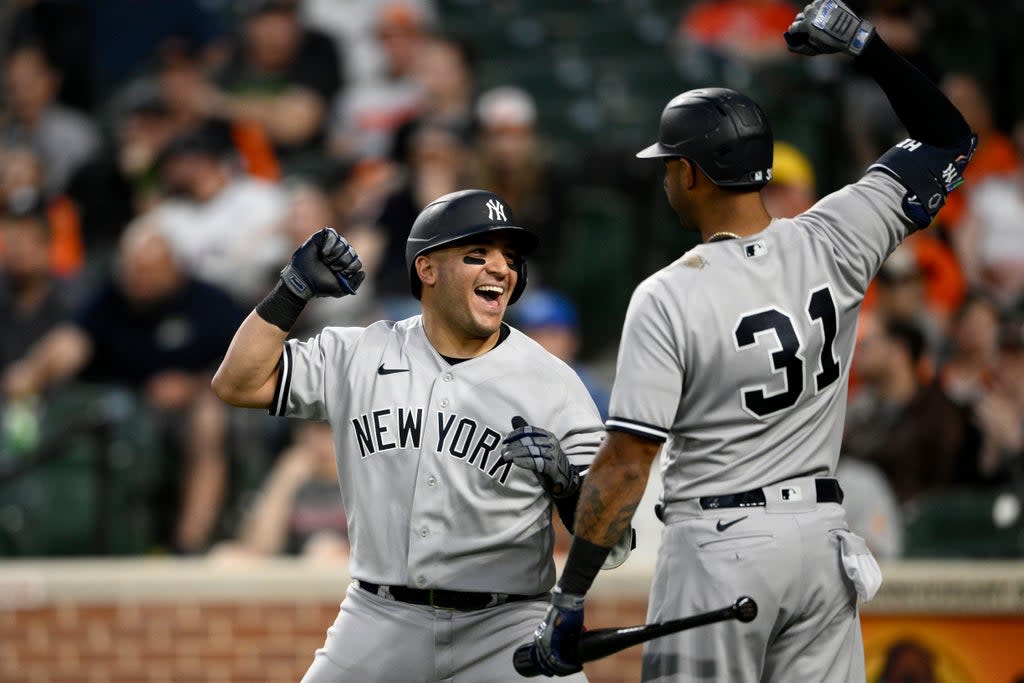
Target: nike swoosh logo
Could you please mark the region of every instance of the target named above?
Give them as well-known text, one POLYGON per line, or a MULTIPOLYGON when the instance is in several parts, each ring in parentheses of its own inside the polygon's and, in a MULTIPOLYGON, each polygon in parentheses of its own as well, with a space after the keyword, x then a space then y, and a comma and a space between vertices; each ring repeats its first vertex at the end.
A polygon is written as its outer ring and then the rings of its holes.
POLYGON ((385 368, 383 362, 378 368, 378 375, 386 375, 404 372, 409 372, 409 368, 385 368))
POLYGON ((719 520, 716 525, 716 530, 719 532, 725 531, 732 526, 746 519, 748 516, 744 516, 723 524, 723 521, 719 520))

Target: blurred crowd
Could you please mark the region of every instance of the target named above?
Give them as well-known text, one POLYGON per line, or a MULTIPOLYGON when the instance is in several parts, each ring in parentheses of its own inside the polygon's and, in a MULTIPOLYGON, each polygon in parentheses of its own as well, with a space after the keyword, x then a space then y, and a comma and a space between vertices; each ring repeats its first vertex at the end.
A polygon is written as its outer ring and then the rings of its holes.
MULTIPOLYGON (((510 310, 511 321, 579 371, 605 415, 618 332, 631 286, 694 243, 665 218, 660 177, 636 170, 627 129, 591 129, 593 109, 575 107, 574 154, 564 154, 571 133, 549 124, 566 104, 520 77, 484 30, 494 13, 519 13, 521 21, 500 28, 519 45, 517 61, 538 60, 544 2, 480 0, 13 0, 0 9, 3 84, 0 121, 0 556, 181 553, 247 558, 283 553, 330 559, 346 553, 345 515, 339 500, 329 431, 226 406, 214 398, 208 384, 239 322, 267 292, 294 248, 323 225, 333 226, 355 246, 369 274, 357 297, 313 302, 292 333, 305 338, 326 325, 361 325, 414 313, 404 258, 405 236, 420 209, 439 195, 470 186, 489 189, 506 199, 518 220, 541 236, 526 296, 510 310)), ((915 234, 885 263, 868 296, 859 332, 841 469, 852 521, 881 556, 1024 556, 1020 502, 1024 492, 1024 129, 1013 91, 993 87, 1008 72, 937 49, 956 43, 957 13, 912 0, 869 0, 854 4, 892 45, 939 82, 981 138, 966 180, 928 230, 915 234)), ((781 37, 800 4, 782 0, 602 1, 586 13, 623 12, 651 49, 635 59, 670 67, 656 85, 670 94, 703 84, 724 85, 762 96, 778 127, 773 181, 763 190, 773 216, 792 216, 858 174, 903 134, 880 91, 837 58, 796 74, 781 37)), ((631 112, 651 138, 664 100, 652 100, 631 112)), ((580 79, 563 60, 541 70, 580 79)), ((617 94, 598 91, 612 114, 617 94)))

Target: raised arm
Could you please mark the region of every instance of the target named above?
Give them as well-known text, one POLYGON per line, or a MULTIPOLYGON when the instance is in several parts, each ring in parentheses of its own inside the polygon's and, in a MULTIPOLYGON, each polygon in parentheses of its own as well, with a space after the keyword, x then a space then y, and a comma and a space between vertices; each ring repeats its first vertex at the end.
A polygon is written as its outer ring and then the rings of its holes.
POLYGON ((791 51, 810 56, 829 53, 844 52, 853 56, 855 67, 876 80, 911 137, 884 154, 869 170, 886 172, 901 181, 908 191, 903 207, 905 215, 919 227, 927 226, 945 203, 946 195, 963 182, 962 173, 973 154, 977 141, 962 115, 934 83, 886 44, 868 21, 861 19, 839 0, 815 0, 797 15, 784 37, 791 51))
POLYGON ((365 277, 360 259, 348 242, 331 228, 325 227, 315 233, 295 251, 289 264, 283 268, 277 285, 244 321, 234 336, 227 352, 211 383, 214 391, 224 402, 241 407, 267 408, 271 405, 279 372, 278 368, 284 345, 290 330, 310 298, 324 296, 339 297, 354 293, 365 277))

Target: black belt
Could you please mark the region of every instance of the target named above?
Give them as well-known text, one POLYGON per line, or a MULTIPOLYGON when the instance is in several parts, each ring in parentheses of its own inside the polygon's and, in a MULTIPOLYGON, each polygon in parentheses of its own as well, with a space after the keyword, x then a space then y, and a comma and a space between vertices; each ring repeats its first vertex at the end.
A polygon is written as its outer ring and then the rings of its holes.
MULTIPOLYGON (((736 508, 766 506, 766 501, 763 489, 760 488, 740 493, 718 496, 701 497, 699 501, 702 509, 736 508)), ((843 503, 844 494, 837 480, 832 478, 815 478, 816 500, 820 503, 843 503)), ((782 495, 785 500, 785 489, 782 495)))
POLYGON ((385 586, 357 579, 357 586, 366 591, 385 598, 407 603, 461 611, 473 611, 512 602, 536 599, 547 596, 547 593, 529 595, 477 592, 468 592, 439 589, 420 589, 403 586, 385 586))

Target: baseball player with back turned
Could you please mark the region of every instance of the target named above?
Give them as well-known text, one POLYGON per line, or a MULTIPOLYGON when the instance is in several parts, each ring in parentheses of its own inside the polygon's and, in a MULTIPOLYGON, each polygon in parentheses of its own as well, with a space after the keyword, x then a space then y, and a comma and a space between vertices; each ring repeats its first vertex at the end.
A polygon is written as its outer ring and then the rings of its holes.
POLYGON ((599 414, 584 385, 570 368, 523 334, 502 322, 507 306, 518 299, 528 282, 524 257, 537 243, 535 235, 515 223, 505 201, 488 191, 466 190, 437 198, 420 213, 411 230, 406 253, 412 291, 422 304, 422 314, 397 322, 379 322, 364 328, 327 327, 308 341, 285 340, 310 297, 352 295, 364 277, 360 261, 347 242, 329 227, 316 232, 294 253, 275 288, 241 325, 213 381, 217 395, 232 405, 269 408, 272 414, 330 422, 338 472, 349 525, 351 587, 303 682, 318 683, 345 681, 505 681, 517 679, 511 656, 522 635, 544 616, 548 592, 554 584, 552 500, 570 529, 580 481, 604 434, 599 414), (513 425, 544 424, 545 429, 513 425))
POLYGON ((699 231, 704 242, 636 287, 625 318, 605 439, 584 483, 576 515, 576 536, 546 617, 537 627, 530 652, 534 665, 549 676, 580 671, 572 646, 582 627, 584 598, 611 543, 629 522, 642 495, 650 466, 662 443, 663 537, 650 594, 648 621, 664 621, 718 608, 748 594, 760 608, 751 624, 729 621, 650 641, 643 652, 643 681, 812 682, 865 681, 865 666, 856 599, 869 600, 881 583, 880 571, 861 538, 849 532, 842 505, 843 494, 835 479, 857 315, 865 290, 887 255, 910 233, 928 225, 960 178, 977 142, 961 115, 931 82, 885 44, 871 26, 835 0, 816 0, 798 14, 784 37, 791 51, 807 55, 844 52, 880 85, 911 137, 882 155, 858 181, 835 192, 793 219, 770 219, 757 192, 770 178, 773 138, 762 110, 746 96, 720 87, 688 91, 669 101, 661 116, 659 140, 637 156, 664 160, 666 196, 684 227, 699 231))

